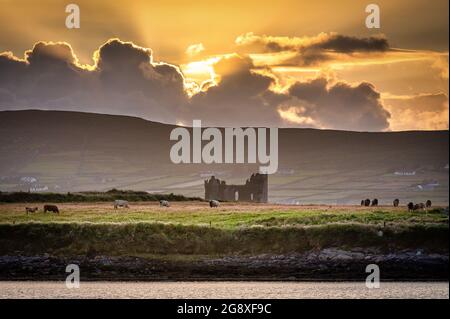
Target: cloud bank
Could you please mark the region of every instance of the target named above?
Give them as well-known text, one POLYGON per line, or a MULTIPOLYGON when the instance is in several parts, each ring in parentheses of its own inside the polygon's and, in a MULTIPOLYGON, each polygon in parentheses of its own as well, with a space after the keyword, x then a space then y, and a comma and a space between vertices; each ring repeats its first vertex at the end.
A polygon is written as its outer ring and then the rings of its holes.
MULTIPOLYGON (((67 110, 136 116, 159 122, 191 124, 193 119, 200 119, 207 126, 255 126, 310 127, 364 131, 379 131, 388 130, 392 112, 384 106, 380 94, 372 84, 365 82, 354 84, 322 77, 291 83, 288 87, 277 89, 278 79, 269 68, 256 67, 252 57, 244 53, 227 55, 213 60, 212 67, 217 78, 200 84, 194 94, 188 94, 192 88, 178 66, 169 63, 153 61, 152 50, 116 39, 111 39, 99 47, 94 54, 94 65, 81 65, 70 45, 63 42, 39 42, 20 59, 8 52, 0 54, 0 110, 13 109, 40 109, 67 110)), ((309 65, 331 58, 330 53, 351 54, 358 52, 383 52, 390 50, 386 39, 379 37, 362 39, 337 35, 323 34, 315 38, 295 39, 263 38, 248 34, 237 41, 241 46, 262 52, 273 52, 287 50, 297 52, 297 63, 309 65)))

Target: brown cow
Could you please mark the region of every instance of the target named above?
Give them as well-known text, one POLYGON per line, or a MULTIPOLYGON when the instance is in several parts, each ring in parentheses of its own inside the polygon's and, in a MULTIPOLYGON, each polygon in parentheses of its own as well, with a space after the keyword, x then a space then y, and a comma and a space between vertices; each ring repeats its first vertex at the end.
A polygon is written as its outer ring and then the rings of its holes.
POLYGON ((26 212, 27 214, 36 212, 38 209, 38 207, 26 207, 25 210, 26 208, 26 212))
POLYGON ((51 212, 58 213, 59 215, 59 210, 57 206, 55 205, 45 205, 44 208, 44 213, 48 211, 51 212))

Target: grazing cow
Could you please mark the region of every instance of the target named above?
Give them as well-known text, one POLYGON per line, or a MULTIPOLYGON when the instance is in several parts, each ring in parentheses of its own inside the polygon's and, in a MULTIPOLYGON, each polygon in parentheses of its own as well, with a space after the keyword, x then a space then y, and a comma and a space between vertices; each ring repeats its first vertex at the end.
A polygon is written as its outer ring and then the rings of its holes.
POLYGON ((398 207, 400 202, 399 199, 395 199, 393 202, 393 206, 396 207, 398 207))
POLYGON ((431 200, 427 200, 425 205, 426 205, 427 208, 431 208, 432 204, 431 200))
POLYGON ((170 205, 168 201, 166 200, 160 200, 160 207, 170 207, 170 205))
POLYGON ((129 208, 128 201, 124 200, 115 200, 114 203, 114 209, 116 209, 120 207, 129 208))
POLYGON ((378 199, 373 199, 371 205, 372 206, 378 206, 378 199))
POLYGON ((27 207, 25 208, 26 210, 27 215, 29 213, 33 213, 37 211, 38 209, 38 207, 27 207))
POLYGON ((370 206, 371 201, 369 200, 371 199, 366 199, 364 202, 364 206, 368 207, 369 206, 370 206))
POLYGON ((44 205, 44 213, 49 212, 58 213, 59 215, 59 210, 57 206, 55 205, 44 205))
POLYGON ((361 200, 361 206, 364 206, 365 201, 363 200, 361 200))
POLYGON ((407 206, 408 207, 408 211, 411 211, 409 212, 413 211, 415 206, 413 202, 409 202, 407 206))
POLYGON ((210 207, 213 208, 219 207, 219 201, 215 200, 210 200, 209 203, 210 207))

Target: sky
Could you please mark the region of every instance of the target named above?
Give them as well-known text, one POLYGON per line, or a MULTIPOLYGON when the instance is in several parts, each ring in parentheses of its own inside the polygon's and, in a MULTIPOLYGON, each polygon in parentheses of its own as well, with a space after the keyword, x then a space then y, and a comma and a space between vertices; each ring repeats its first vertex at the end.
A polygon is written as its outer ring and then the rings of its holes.
POLYGON ((365 131, 448 130, 448 0, 414 0, 376 1, 380 8, 380 29, 369 29, 365 26, 367 1, 356 0, 276 1, 122 1, 0 0, 0 110, 25 109, 67 110, 138 116, 149 120, 186 125, 197 119, 210 126, 262 126, 295 127, 365 131), (66 16, 65 8, 71 2, 80 7, 80 29, 68 29, 65 24, 66 16))

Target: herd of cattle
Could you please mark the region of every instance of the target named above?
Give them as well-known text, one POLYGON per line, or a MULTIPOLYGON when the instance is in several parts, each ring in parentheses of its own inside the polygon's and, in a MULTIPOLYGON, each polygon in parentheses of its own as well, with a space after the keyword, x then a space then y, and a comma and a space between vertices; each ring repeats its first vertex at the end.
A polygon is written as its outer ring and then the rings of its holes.
MULTIPOLYGON (((129 202, 125 200, 115 200, 114 204, 114 208, 116 209, 120 207, 127 208, 129 208, 129 202)), ((211 200, 209 201, 209 205, 212 209, 213 208, 219 207, 220 204, 219 201, 215 200, 211 200)), ((170 207, 170 205, 169 201, 165 200, 161 200, 159 201, 160 207, 170 207)))
MULTIPOLYGON (((114 209, 123 208, 129 208, 129 202, 125 200, 115 200, 113 206, 114 204, 114 209)), ((58 215, 60 211, 56 205, 44 205, 43 209, 44 213, 49 212, 58 213, 58 215)), ((220 203, 216 200, 211 200, 209 201, 209 205, 212 209, 213 208, 219 207, 220 203)), ((26 207, 25 209, 27 214, 32 213, 34 213, 38 211, 38 207, 26 207)), ((160 203, 160 207, 170 207, 170 205, 169 201, 165 200, 160 200, 159 205, 160 203)))
MULTIPOLYGON (((427 208, 431 208, 432 204, 431 200, 427 200, 425 204, 424 203, 420 203, 414 204, 413 202, 409 202, 407 205, 409 211, 423 210, 423 209, 427 208)), ((371 201, 370 199, 366 199, 361 201, 361 206, 378 206, 378 199, 374 199, 371 201)), ((396 199, 392 202, 394 207, 398 207, 400 203, 400 199, 396 199)))
MULTIPOLYGON (((409 202, 407 206, 408 210, 411 211, 422 210, 426 208, 431 208, 432 204, 430 200, 427 200, 425 204, 423 203, 414 204, 413 202, 409 202)), ((129 208, 129 202, 125 200, 115 200, 113 206, 114 204, 114 209, 123 208, 129 208)), ((365 207, 374 206, 378 206, 378 199, 369 200, 371 199, 366 199, 361 201, 361 206, 367 206, 365 207)), ((44 213, 47 212, 59 213, 60 211, 56 205, 44 205, 43 209, 44 213)), ((210 200, 208 205, 212 208, 216 208, 220 205, 219 201, 215 200, 210 200)), ((34 213, 38 211, 38 207, 26 207, 25 209, 27 214, 34 213)), ((160 207, 170 207, 169 201, 165 200, 159 200, 160 207)), ((392 202, 394 207, 398 207, 400 203, 400 199, 396 199, 392 202)))

